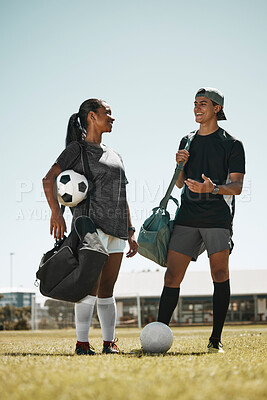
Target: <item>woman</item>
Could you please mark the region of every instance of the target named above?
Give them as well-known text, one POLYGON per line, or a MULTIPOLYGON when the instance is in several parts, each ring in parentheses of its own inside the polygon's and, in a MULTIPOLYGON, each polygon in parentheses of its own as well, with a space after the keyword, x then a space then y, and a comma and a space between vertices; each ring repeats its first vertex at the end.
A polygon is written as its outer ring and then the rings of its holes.
MULTIPOLYGON (((67 228, 54 190, 56 177, 64 170, 73 169, 79 173, 84 174, 81 157, 81 150, 78 141, 83 141, 85 146, 90 170, 93 178, 90 184, 90 207, 89 216, 94 221, 100 238, 109 253, 108 259, 104 265, 101 275, 92 293, 75 305, 75 316, 77 340, 75 352, 79 355, 83 354, 94 355, 94 350, 89 343, 88 336, 95 303, 97 302, 97 310, 103 337, 103 353, 112 354, 120 352, 115 343, 116 305, 113 291, 118 275, 126 243, 128 239, 129 250, 125 257, 133 257, 137 251, 137 243, 134 236, 135 230, 132 226, 129 208, 126 198, 126 187, 127 181, 122 160, 119 154, 102 144, 102 133, 111 132, 114 119, 109 106, 104 100, 90 99, 82 103, 78 113, 72 115, 69 121, 66 140, 66 148, 60 155, 43 180, 44 191, 51 210, 50 232, 57 239, 62 238, 67 228)), ((80 215, 85 215, 86 211, 85 201, 81 203, 71 209, 74 219, 80 215)))

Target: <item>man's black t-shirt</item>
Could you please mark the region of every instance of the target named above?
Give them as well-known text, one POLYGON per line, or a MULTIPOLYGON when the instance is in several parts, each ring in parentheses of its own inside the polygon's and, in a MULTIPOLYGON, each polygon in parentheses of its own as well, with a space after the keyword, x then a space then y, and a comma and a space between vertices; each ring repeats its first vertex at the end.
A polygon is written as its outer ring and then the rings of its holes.
MULTIPOLYGON (((225 184, 230 182, 229 177, 229 173, 245 173, 245 156, 243 146, 241 142, 220 128, 212 134, 204 136, 196 134, 191 144, 189 151, 190 157, 184 168, 185 178, 190 178, 199 182, 203 182, 202 174, 210 178, 213 183, 220 185, 225 184)), ((230 195, 214 195, 210 193, 195 193, 190 191, 185 184, 183 190, 181 197, 181 206, 176 219, 175 224, 194 227, 205 228, 224 228, 231 229, 234 210, 234 196, 230 195)), ((185 136, 180 143, 179 149, 184 149, 188 136, 185 136)))

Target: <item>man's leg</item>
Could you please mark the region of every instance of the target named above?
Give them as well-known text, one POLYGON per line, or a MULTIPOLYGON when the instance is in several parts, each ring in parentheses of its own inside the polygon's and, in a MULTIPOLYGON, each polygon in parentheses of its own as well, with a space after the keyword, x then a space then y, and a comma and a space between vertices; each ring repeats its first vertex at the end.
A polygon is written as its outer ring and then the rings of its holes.
POLYGON ((224 250, 210 255, 210 263, 211 273, 214 285, 213 304, 213 330, 211 335, 211 339, 221 340, 221 335, 230 301, 230 295, 229 272, 229 250, 224 250))
POLYGON ((164 287, 162 293, 159 306, 158 321, 169 325, 170 320, 174 310, 178 302, 179 297, 180 285, 184 277, 187 268, 191 260, 191 257, 177 252, 169 249, 167 260, 167 269, 165 275, 164 283, 164 287))

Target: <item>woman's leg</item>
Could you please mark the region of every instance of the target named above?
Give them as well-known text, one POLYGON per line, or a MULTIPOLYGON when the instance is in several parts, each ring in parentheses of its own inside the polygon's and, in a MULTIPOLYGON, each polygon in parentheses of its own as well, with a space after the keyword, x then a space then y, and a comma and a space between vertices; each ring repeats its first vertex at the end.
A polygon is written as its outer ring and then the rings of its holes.
POLYGON ((96 297, 94 296, 88 295, 90 296, 87 296, 78 303, 75 304, 75 316, 76 330, 77 340, 81 342, 88 342, 88 339, 89 327, 91 324, 94 308, 95 303, 96 301, 96 297))
POLYGON ((107 298, 113 296, 113 294, 114 286, 117 280, 122 260, 123 256, 122 252, 118 253, 114 253, 110 254, 108 258, 103 267, 98 290, 98 298, 107 298))
POLYGON ((88 295, 78 303, 75 303, 75 320, 77 340, 76 347, 76 353, 80 355, 81 354, 89 354, 93 356, 94 352, 91 347, 90 349, 88 336, 89 334, 89 328, 91 324, 94 308, 96 300, 96 296, 88 295))
POLYGON ((114 348, 115 331, 116 319, 117 315, 116 304, 115 299, 113 295, 114 286, 116 282, 119 272, 122 260, 123 253, 114 253, 110 254, 108 259, 104 265, 102 272, 98 291, 97 304, 97 310, 100 323, 102 331, 103 340, 104 344, 103 350, 107 350, 106 352, 110 353, 119 352, 115 345, 114 348))

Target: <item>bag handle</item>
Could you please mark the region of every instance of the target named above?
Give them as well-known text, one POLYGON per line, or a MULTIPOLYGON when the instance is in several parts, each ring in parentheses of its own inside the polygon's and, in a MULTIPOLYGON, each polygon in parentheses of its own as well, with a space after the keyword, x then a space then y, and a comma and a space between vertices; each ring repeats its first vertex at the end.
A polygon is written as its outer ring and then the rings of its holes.
MULTIPOLYGON (((171 195, 173 189, 180 174, 183 169, 184 165, 184 161, 180 161, 178 165, 176 167, 171 181, 164 197, 161 201, 159 207, 162 209, 166 209, 168 202, 170 198, 173 199, 173 197, 171 195)), ((187 142, 184 149, 188 151, 190 147, 192 141, 196 133, 196 131, 192 131, 194 132, 190 132, 190 134, 188 136, 187 142)))

